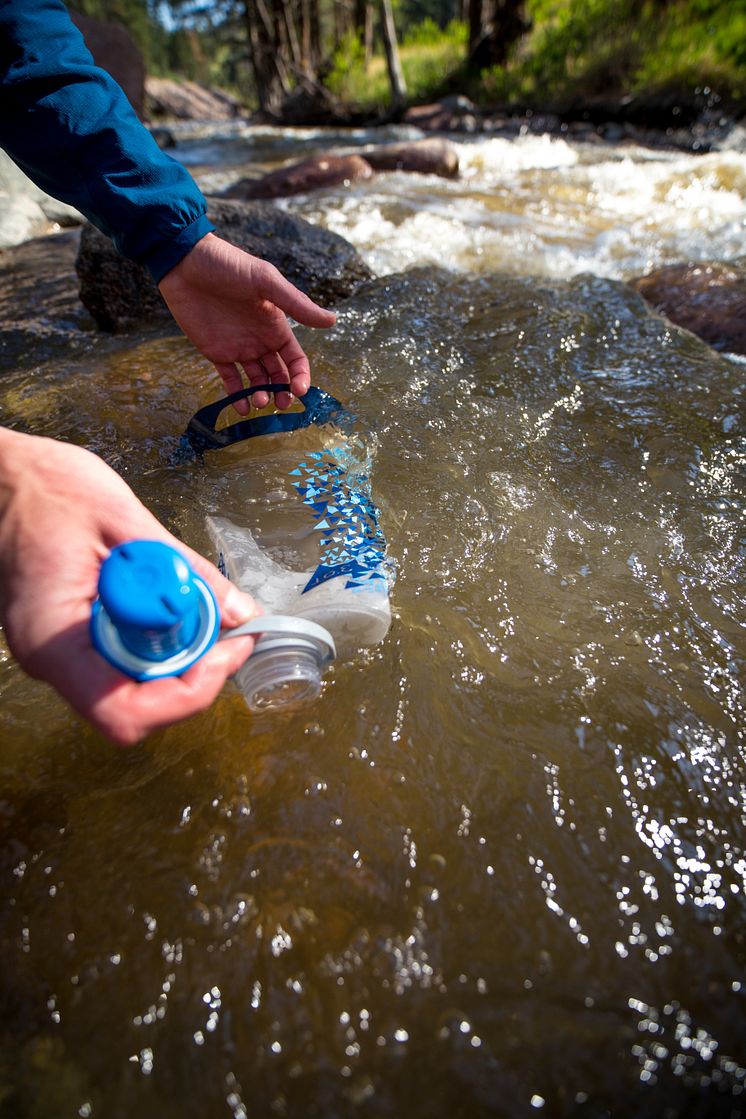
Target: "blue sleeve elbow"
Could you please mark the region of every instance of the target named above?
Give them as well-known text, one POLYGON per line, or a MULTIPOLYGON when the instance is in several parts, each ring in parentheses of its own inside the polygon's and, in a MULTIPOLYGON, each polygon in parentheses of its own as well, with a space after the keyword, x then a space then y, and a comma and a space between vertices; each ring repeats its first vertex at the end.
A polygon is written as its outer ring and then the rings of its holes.
POLYGON ((213 227, 207 218, 205 199, 185 168, 162 151, 137 116, 121 89, 106 72, 97 67, 61 0, 5 0, 0 6, 0 77, 2 81, 2 111, 0 115, 0 144, 41 189, 79 209, 91 222, 113 239, 120 252, 146 267, 157 283, 213 227))

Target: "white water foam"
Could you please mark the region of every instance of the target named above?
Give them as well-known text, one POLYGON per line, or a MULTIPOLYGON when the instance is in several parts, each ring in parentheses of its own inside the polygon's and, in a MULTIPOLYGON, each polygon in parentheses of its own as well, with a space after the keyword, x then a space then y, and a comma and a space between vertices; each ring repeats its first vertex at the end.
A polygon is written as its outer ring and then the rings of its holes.
POLYGON ((502 271, 562 278, 588 271, 611 278, 625 279, 660 265, 683 260, 728 259, 744 254, 746 243, 746 155, 734 152, 693 155, 626 147, 593 147, 546 136, 508 139, 474 139, 458 144, 462 174, 458 181, 401 173, 379 175, 369 182, 285 201, 285 207, 342 235, 357 247, 376 274, 383 275, 419 265, 435 264, 466 272, 502 271))

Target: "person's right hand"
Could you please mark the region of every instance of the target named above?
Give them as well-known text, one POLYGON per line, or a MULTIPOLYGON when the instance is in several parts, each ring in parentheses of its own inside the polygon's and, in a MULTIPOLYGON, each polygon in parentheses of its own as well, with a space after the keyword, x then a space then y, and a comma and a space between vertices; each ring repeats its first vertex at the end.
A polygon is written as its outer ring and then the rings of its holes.
POLYGON ((119 673, 95 651, 89 636, 89 620, 101 564, 113 547, 134 539, 157 539, 177 548, 216 593, 223 627, 234 627, 261 613, 251 598, 237 590, 214 566, 172 536, 135 496, 124 481, 100 459, 83 448, 0 428, 0 617, 9 647, 23 669, 30 675, 51 684, 74 709, 110 739, 121 745, 132 745, 153 730, 186 718, 210 705, 226 680, 249 657, 255 641, 249 636, 218 643, 184 675, 139 683, 119 673))

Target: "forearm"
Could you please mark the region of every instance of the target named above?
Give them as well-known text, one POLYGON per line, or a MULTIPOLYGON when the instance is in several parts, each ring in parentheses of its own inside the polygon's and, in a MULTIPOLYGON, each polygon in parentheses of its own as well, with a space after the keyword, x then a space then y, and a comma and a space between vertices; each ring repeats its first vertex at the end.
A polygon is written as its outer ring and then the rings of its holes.
POLYGON ((136 115, 119 86, 106 72, 98 68, 60 0, 0 0, 0 74, 3 80, 0 119, 0 144, 39 187, 74 206, 113 239, 122 253, 147 267, 157 282, 213 227, 206 217, 206 201, 185 168, 162 152, 136 115))

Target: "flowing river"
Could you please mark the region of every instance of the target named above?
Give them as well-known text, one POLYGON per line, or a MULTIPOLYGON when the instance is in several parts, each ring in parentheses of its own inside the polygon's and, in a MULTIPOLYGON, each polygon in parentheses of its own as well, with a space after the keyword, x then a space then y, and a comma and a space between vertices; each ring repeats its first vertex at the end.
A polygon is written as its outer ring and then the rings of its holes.
MULTIPOLYGON (((44 687, 24 677, 5 650, 0 665, 1 958, 0 1115, 5 1119, 219 1119, 348 1119, 515 1119, 535 1115, 628 1119, 735 1119, 746 1114, 746 927, 744 629, 744 365, 656 316, 624 281, 663 262, 742 255, 746 241, 746 156, 728 151, 699 156, 530 136, 461 139, 459 181, 393 173, 281 204, 344 235, 360 249, 378 278, 342 306, 332 332, 300 332, 318 383, 354 410, 372 453, 372 488, 398 578, 392 591, 393 625, 383 645, 335 665, 312 708, 254 719, 230 686, 209 711, 126 752, 105 744, 44 687)), ((85 444, 112 463, 171 530, 209 554, 205 517, 222 509, 251 471, 251 446, 188 463, 174 454, 189 415, 221 392, 208 364, 179 338, 102 339, 96 353, 8 375, 0 386, 3 422, 85 444)), ((364 133, 224 129, 220 135, 183 131, 177 151, 208 191, 292 157, 372 139, 364 133)), ((286 436, 309 449, 313 434, 286 436)))

